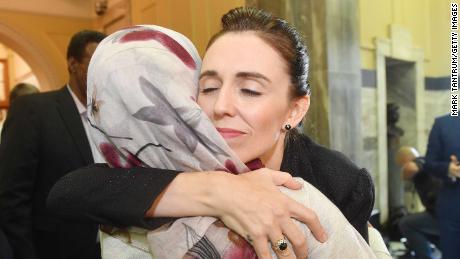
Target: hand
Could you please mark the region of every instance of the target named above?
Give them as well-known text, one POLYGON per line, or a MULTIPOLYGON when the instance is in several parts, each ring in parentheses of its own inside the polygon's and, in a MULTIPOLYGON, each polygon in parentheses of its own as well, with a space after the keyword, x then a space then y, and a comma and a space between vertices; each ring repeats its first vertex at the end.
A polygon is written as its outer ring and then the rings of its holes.
POLYGON ((449 177, 454 178, 460 178, 460 164, 456 156, 455 155, 451 155, 450 160, 451 158, 451 162, 449 163, 448 172, 449 177))
POLYGON ((295 224, 291 218, 295 218, 307 225, 316 239, 322 242, 327 240, 326 234, 318 219, 316 213, 286 196, 279 191, 278 186, 284 186, 291 189, 300 189, 302 185, 293 179, 291 175, 284 172, 275 171, 265 168, 236 176, 229 175, 225 184, 226 188, 221 184, 215 185, 219 190, 217 194, 218 198, 217 216, 223 221, 225 225, 249 241, 260 259, 270 258, 270 253, 268 243, 275 244, 279 239, 286 237, 290 242, 294 251, 288 250, 278 254, 278 258, 306 258, 308 250, 305 237, 295 224))

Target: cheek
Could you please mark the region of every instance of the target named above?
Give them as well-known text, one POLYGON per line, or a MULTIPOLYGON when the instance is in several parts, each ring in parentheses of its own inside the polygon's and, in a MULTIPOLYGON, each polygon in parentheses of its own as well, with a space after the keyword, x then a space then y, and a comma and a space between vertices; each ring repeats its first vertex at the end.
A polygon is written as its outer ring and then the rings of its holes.
POLYGON ((249 109, 248 108, 246 112, 242 112, 246 120, 251 126, 254 130, 255 135, 265 138, 276 138, 280 132, 280 128, 284 122, 285 112, 281 107, 277 107, 273 105, 264 105, 258 109, 256 108, 249 109))
POLYGON ((212 118, 212 101, 209 97, 198 94, 197 99, 197 103, 201 108, 206 115, 210 118, 212 118))

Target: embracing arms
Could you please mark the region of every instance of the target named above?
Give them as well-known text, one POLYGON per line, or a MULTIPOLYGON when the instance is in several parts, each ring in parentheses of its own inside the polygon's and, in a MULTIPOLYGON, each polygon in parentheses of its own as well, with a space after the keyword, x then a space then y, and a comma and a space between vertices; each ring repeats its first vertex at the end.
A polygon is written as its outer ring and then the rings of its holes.
POLYGON ((53 188, 48 199, 48 207, 68 217, 90 220, 105 224, 120 226, 138 226, 151 229, 156 228, 176 217, 193 216, 214 216, 219 218, 229 227, 245 238, 250 239, 260 258, 269 258, 268 240, 274 242, 284 235, 292 241, 296 255, 305 259, 307 245, 304 237, 292 221, 291 216, 307 224, 318 240, 324 241, 326 237, 315 213, 292 200, 280 192, 277 187, 282 185, 294 189, 302 187, 289 174, 267 169, 261 169, 238 176, 222 172, 209 172, 181 173, 167 170, 147 168, 115 169, 102 165, 96 165, 78 170, 62 178, 53 188))

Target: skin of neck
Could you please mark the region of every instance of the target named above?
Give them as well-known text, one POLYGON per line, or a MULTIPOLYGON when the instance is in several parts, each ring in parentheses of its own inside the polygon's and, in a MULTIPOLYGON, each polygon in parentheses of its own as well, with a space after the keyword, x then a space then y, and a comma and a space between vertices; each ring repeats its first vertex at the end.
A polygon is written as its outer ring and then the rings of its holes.
POLYGON ((72 91, 82 104, 86 106, 86 101, 87 103, 86 97, 86 93, 82 93, 82 92, 78 84, 78 82, 76 78, 73 74, 69 74, 69 85, 72 91))
POLYGON ((285 135, 286 134, 282 133, 279 138, 279 139, 273 147, 260 157, 261 160, 265 167, 274 170, 280 170, 283 157, 284 153, 284 145, 285 135))

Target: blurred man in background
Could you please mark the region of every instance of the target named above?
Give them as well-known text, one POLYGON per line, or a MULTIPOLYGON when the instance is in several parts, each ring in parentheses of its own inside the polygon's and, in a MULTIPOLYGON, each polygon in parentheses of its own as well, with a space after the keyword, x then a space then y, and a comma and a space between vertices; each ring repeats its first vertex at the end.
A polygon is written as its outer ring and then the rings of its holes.
MULTIPOLYGON (((10 93, 9 98, 10 103, 15 99, 20 96, 30 94, 39 93, 39 89, 35 86, 31 84, 25 83, 18 83, 13 89, 10 93)), ((2 130, 5 117, 4 113, 0 109, 0 134, 2 130)))
POLYGON ((440 243, 443 259, 454 259, 459 258, 460 252, 460 165, 458 159, 460 156, 460 117, 445 115, 436 119, 430 133, 426 157, 425 170, 442 180, 443 184, 438 198, 437 209, 437 215, 439 220, 440 230, 440 243))
POLYGON ((18 97, 12 103, 4 126, 0 148, 0 227, 4 232, 11 246, 14 259, 57 259, 84 258, 93 259, 100 258, 99 244, 97 242, 97 225, 77 222, 61 219, 46 209, 46 199, 51 188, 59 178, 73 170, 93 163, 91 140, 87 138, 86 101, 86 75, 90 59, 100 41, 106 36, 102 33, 94 31, 82 31, 75 34, 70 41, 67 52, 67 60, 70 82, 59 90, 43 93, 18 97))
POLYGON ((439 225, 436 216, 436 206, 437 198, 441 185, 441 181, 435 178, 424 170, 425 160, 414 147, 403 146, 398 151, 396 157, 396 162, 402 169, 402 178, 407 181, 412 181, 421 201, 425 208, 425 210, 421 212, 409 214, 403 217, 399 222, 399 227, 402 235, 407 238, 409 248, 415 252, 416 258, 425 259, 434 259, 435 254, 431 246, 432 243, 439 247, 439 225))

